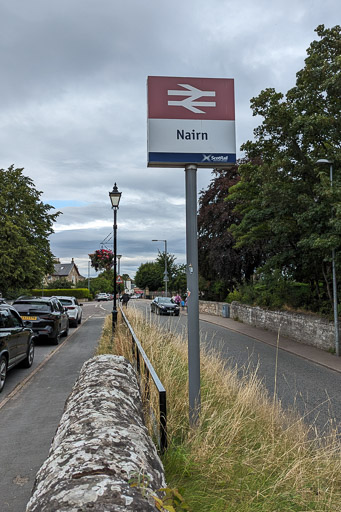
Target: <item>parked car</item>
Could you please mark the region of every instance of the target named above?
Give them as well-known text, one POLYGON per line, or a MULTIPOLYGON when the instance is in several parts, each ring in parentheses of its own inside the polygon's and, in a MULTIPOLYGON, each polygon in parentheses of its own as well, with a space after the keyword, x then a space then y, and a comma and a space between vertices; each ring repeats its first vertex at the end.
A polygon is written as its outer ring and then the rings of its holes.
POLYGON ((66 311, 69 318, 69 322, 70 326, 77 327, 78 324, 81 324, 82 318, 82 308, 83 304, 79 304, 77 298, 72 296, 56 296, 56 297, 64 307, 66 311))
POLYGON ((109 299, 109 295, 106 293, 98 293, 96 296, 96 300, 99 301, 108 301, 109 299))
POLYGON ((34 358, 34 334, 32 330, 24 325, 24 323, 17 311, 11 306, 7 304, 0 304, 0 394, 4 387, 8 370, 9 370, 20 363, 22 367, 28 368, 32 365, 34 358))
POLYGON ((152 314, 154 312, 159 315, 164 314, 168 314, 172 315, 179 316, 180 311, 180 307, 174 302, 172 298, 168 297, 156 297, 151 303, 151 310, 152 314))
POLYGON ((69 331, 69 318, 64 307, 56 297, 20 297, 13 302, 13 307, 17 310, 21 317, 37 336, 42 337, 46 337, 51 340, 52 343, 58 345, 60 340, 61 335, 67 336, 69 331))

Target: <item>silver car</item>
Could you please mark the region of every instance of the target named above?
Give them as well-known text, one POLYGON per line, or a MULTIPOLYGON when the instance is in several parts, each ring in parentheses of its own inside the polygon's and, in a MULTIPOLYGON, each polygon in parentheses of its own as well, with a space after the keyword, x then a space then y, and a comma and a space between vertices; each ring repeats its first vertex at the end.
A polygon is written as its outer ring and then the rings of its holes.
POLYGON ((66 310, 67 314, 69 318, 69 322, 70 326, 77 327, 77 325, 81 324, 82 318, 82 308, 83 304, 79 304, 77 298, 72 296, 55 296, 59 300, 66 310))

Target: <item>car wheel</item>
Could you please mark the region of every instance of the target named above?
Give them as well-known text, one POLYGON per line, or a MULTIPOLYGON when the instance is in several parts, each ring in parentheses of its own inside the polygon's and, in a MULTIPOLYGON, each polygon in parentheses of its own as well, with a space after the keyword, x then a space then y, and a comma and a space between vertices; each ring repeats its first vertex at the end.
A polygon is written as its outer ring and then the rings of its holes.
POLYGON ((60 341, 61 334, 60 331, 56 334, 56 336, 50 338, 52 344, 54 345, 58 345, 60 341))
POLYGON ((0 361, 0 393, 1 393, 4 387, 6 379, 7 373, 7 360, 5 356, 1 356, 0 361))
POLYGON ((30 368, 32 366, 34 358, 34 352, 35 350, 33 341, 31 341, 29 345, 26 358, 24 359, 22 363, 22 367, 26 368, 30 368))
POLYGON ((63 332, 62 334, 64 337, 68 336, 69 332, 69 326, 70 328, 69 324, 69 320, 68 320, 66 328, 63 332))
POLYGON ((80 316, 80 318, 78 320, 78 324, 81 324, 82 320, 82 316, 80 316))

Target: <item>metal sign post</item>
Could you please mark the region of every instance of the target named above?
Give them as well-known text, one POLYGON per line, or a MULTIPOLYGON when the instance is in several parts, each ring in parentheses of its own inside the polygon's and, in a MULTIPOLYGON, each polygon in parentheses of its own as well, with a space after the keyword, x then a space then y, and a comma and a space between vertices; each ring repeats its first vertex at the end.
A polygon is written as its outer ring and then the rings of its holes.
POLYGON ((197 165, 187 165, 185 169, 186 181, 186 242, 187 264, 187 283, 188 337, 188 356, 189 378, 189 420, 191 426, 195 426, 199 418, 201 405, 200 382, 200 347, 199 324, 199 297, 198 274, 198 255, 197 232, 197 165))

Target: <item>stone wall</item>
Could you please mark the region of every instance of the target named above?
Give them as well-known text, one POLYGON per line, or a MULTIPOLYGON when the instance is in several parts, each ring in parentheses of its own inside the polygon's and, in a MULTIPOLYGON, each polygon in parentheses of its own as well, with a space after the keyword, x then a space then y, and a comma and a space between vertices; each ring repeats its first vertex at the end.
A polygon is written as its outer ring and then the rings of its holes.
MULTIPOLYGON (((311 345, 324 350, 334 349, 335 345, 334 323, 322 318, 312 315, 280 311, 275 311, 265 310, 259 307, 253 307, 235 302, 233 302, 229 305, 230 309, 230 317, 246 324, 276 332, 278 331, 280 325, 280 334, 301 343, 311 345)), ((199 301, 199 312, 220 316, 222 316, 222 307, 227 303, 204 301, 199 301)))
POLYGON ((231 318, 241 321, 247 324, 277 332, 280 325, 280 331, 281 335, 286 336, 298 342, 314 346, 321 349, 326 350, 334 348, 335 344, 334 323, 322 318, 312 315, 280 311, 274 311, 264 310, 258 307, 253 307, 235 302, 232 302, 230 309, 231 318))
POLYGON ((226 306, 226 303, 222 302, 205 301, 201 300, 199 302, 199 309, 200 313, 204 313, 213 315, 218 316, 222 316, 222 310, 223 306, 226 306))
POLYGON ((143 512, 155 511, 155 502, 152 497, 161 488, 166 486, 163 467, 152 441, 144 424, 141 399, 136 375, 130 363, 122 357, 106 355, 93 358, 85 363, 78 379, 66 403, 63 415, 53 441, 48 458, 37 474, 31 498, 27 506, 26 512, 66 512, 88 511, 143 512))

